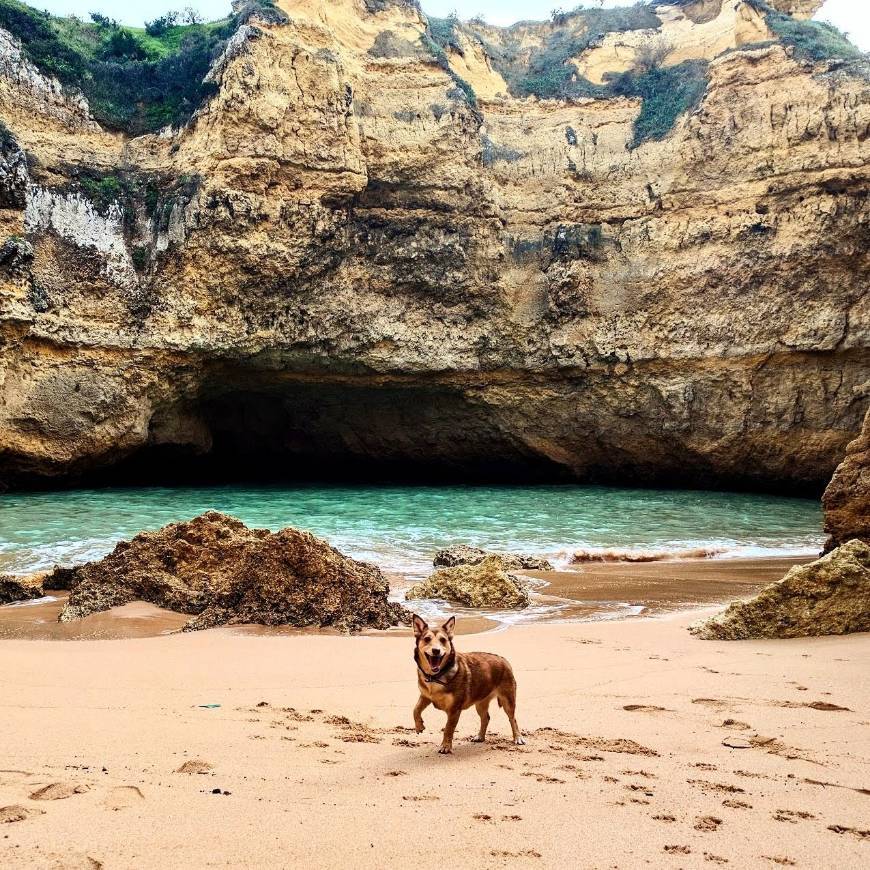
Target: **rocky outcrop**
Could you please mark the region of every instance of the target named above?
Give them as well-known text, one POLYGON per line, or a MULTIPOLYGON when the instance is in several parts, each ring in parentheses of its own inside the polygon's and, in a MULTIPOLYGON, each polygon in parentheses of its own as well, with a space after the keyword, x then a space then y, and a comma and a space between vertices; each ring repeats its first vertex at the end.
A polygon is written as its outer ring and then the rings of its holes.
POLYGON ((42 588, 41 579, 42 575, 19 576, 4 574, 0 574, 0 605, 35 599, 42 597, 44 593, 42 588))
MULTIPOLYGON (((689 21, 641 9, 642 28, 616 30, 624 41, 669 38, 675 54, 704 64, 705 91, 659 138, 634 140, 643 100, 614 94, 551 100, 517 96, 505 64, 549 44, 560 24, 524 24, 505 29, 469 24, 444 51, 426 47, 426 20, 413 3, 390 0, 277 0, 286 15, 250 18, 208 76, 214 94, 186 125, 136 137, 101 129, 80 98, 33 68, 11 39, 0 39, 0 115, 8 129, 0 178, 0 484, 21 485, 92 474, 113 466, 150 480, 195 470, 221 477, 231 468, 296 474, 409 473, 427 477, 592 480, 821 490, 856 432, 867 406, 868 308, 870 79, 861 60, 806 61, 768 32, 746 5, 712 0, 680 6, 689 21)), ((579 47, 556 71, 589 62, 603 81, 619 52, 592 42, 587 12, 571 16, 569 42, 579 47)))
POLYGON ((858 539, 870 544, 870 411, 867 412, 861 434, 847 446, 845 457, 836 470, 823 495, 822 502, 824 513, 824 529, 829 535, 825 548, 826 552, 852 539, 858 539))
POLYGON ((499 556, 489 556, 475 564, 463 564, 435 571, 427 580, 411 587, 406 594, 406 599, 440 599, 471 607, 482 607, 506 609, 526 608, 529 603, 528 593, 518 580, 507 573, 499 556))
MULTIPOLYGON (((173 523, 157 531, 141 533, 128 542, 121 542, 106 558, 65 571, 61 581, 70 583, 70 597, 59 619, 66 622, 140 599, 193 617, 184 630, 195 630, 225 624, 253 623, 272 625, 330 627, 353 632, 367 627, 388 628, 405 619, 404 609, 388 600, 388 582, 377 567, 352 560, 309 533, 286 527, 278 532, 249 528, 236 519, 211 511, 187 522, 173 523)), ((44 582, 52 588, 51 575, 44 582)))
POLYGON ((433 561, 434 567, 454 567, 460 565, 478 565, 487 558, 497 558, 505 571, 518 570, 553 570, 552 565, 545 559, 531 555, 517 554, 501 554, 488 552, 479 548, 462 545, 457 545, 437 551, 433 561))
POLYGON ((710 640, 734 640, 756 638, 788 638, 870 631, 870 546, 854 539, 812 563, 794 567, 779 581, 767 587, 756 597, 747 601, 732 603, 723 613, 689 628, 697 637, 710 640))

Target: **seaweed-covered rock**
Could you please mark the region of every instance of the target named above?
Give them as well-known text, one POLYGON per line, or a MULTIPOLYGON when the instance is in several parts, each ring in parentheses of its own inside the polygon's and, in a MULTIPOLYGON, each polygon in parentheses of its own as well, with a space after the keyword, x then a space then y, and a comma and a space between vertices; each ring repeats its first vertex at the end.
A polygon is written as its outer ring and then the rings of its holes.
MULTIPOLYGON (((389 585, 379 568, 348 558, 312 534, 288 527, 277 532, 248 528, 239 520, 211 511, 186 522, 172 523, 157 531, 141 533, 128 542, 119 543, 113 552, 103 559, 65 571, 61 581, 70 585, 70 598, 59 619, 66 622, 136 600, 144 600, 172 610, 193 615, 184 630, 192 630, 233 623, 329 627, 352 631, 368 627, 387 628, 407 619, 403 607, 388 601, 389 585)), ((44 583, 49 589, 53 586, 51 574, 44 583)))
POLYGON ((38 574, 34 575, 20 576, 0 574, 0 605, 35 599, 44 596, 41 580, 43 575, 38 574))
POLYGON ((500 561, 505 570, 552 570, 552 565, 546 560, 535 556, 523 554, 501 554, 488 552, 482 549, 462 544, 438 550, 432 564, 437 568, 479 564, 489 557, 495 557, 500 561))
POLYGON ((830 536, 824 548, 828 551, 854 538, 870 543, 870 410, 867 411, 861 433, 848 444, 844 458, 836 470, 823 495, 822 502, 824 513, 824 529, 830 536))
POLYGON ((406 594, 407 599, 443 599, 471 607, 524 608, 530 603, 528 593, 518 580, 506 572, 500 557, 491 555, 476 564, 443 568, 433 573, 427 580, 412 587, 406 594))
POLYGON ((710 619, 690 626, 690 632, 703 639, 733 640, 755 638, 786 638, 870 631, 870 546, 858 540, 852 540, 812 563, 794 567, 779 581, 768 586, 757 596, 751 600, 732 603, 726 610, 710 619))

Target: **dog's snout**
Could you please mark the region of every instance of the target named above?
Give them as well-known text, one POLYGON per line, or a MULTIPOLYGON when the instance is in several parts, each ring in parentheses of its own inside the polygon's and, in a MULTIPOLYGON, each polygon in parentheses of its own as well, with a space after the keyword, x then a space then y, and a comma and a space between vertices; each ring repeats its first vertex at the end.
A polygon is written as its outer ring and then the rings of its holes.
POLYGON ((432 648, 430 651, 430 655, 434 658, 439 658, 444 654, 440 648, 432 648))

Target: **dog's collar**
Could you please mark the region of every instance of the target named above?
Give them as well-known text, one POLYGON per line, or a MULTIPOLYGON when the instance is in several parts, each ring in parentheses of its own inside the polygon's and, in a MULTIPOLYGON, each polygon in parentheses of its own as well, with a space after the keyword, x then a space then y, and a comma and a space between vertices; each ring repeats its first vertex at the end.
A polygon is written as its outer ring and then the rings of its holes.
POLYGON ((436 683, 446 686, 448 683, 440 678, 446 674, 454 667, 456 658, 455 650, 451 646, 451 651, 449 655, 445 660, 444 665, 439 669, 437 673, 431 674, 427 673, 421 666, 419 656, 419 651, 415 646, 414 655, 414 661, 425 683, 436 683))

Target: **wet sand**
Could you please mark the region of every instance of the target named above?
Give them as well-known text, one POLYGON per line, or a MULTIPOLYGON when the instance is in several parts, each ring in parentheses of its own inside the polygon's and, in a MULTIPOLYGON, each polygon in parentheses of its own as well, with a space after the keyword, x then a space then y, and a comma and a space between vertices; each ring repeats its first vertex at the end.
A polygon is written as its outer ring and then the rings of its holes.
POLYGON ((622 603, 642 605, 648 614, 716 602, 726 603, 736 598, 754 595, 764 586, 781 578, 793 565, 809 563, 813 558, 775 557, 743 559, 697 559, 630 563, 626 562, 584 563, 569 570, 555 571, 529 571, 521 573, 549 584, 538 591, 544 594, 572 599, 589 605, 622 603))
MULTIPOLYGON (((704 559, 639 563, 586 563, 570 570, 541 572, 535 571, 520 572, 536 582, 534 604, 554 607, 552 611, 533 618, 542 621, 552 618, 583 621, 627 615, 625 605, 637 607, 646 615, 710 603, 725 603, 733 599, 753 595, 765 585, 778 579, 793 565, 805 563, 811 559, 781 558, 759 559, 704 559)), ((142 602, 136 602, 71 623, 58 623, 57 619, 68 596, 67 592, 49 592, 51 599, 20 605, 0 607, 0 639, 57 640, 101 640, 151 637, 180 631, 189 617, 142 602)), ((454 613, 461 619, 459 632, 463 634, 483 632, 500 626, 499 615, 444 606, 443 613, 454 613)), ((253 636, 288 636, 312 633, 307 630, 258 626, 235 626, 233 632, 253 636)), ((389 632, 407 634, 410 629, 396 629, 389 632)), ((393 585, 403 582, 401 578, 390 578, 393 585)))
POLYGON ((531 625, 457 639, 460 650, 484 649, 509 657, 518 678, 518 717, 528 745, 512 746, 504 714, 494 708, 489 742, 472 744, 477 716, 468 710, 460 720, 454 756, 436 754, 444 715, 429 708, 421 736, 409 729, 416 688, 409 638, 397 635, 251 637, 226 629, 151 638, 70 643, 0 640, 0 865, 13 868, 312 867, 384 868, 437 860, 458 868, 804 867, 863 868, 870 848, 870 634, 785 641, 704 642, 686 632, 694 612, 627 621, 531 625))

